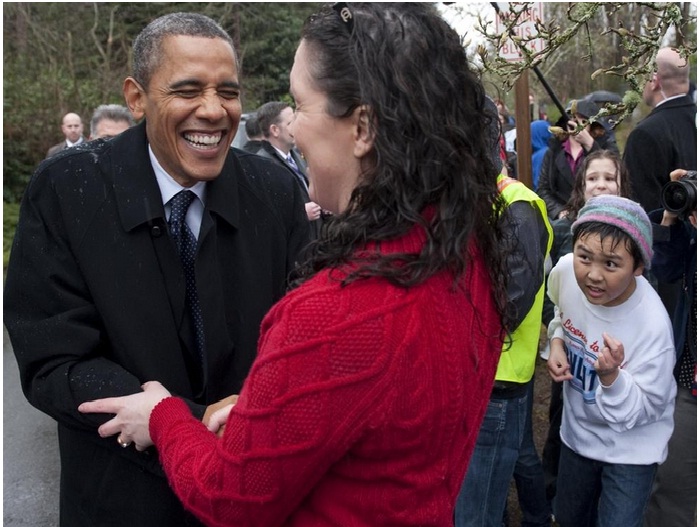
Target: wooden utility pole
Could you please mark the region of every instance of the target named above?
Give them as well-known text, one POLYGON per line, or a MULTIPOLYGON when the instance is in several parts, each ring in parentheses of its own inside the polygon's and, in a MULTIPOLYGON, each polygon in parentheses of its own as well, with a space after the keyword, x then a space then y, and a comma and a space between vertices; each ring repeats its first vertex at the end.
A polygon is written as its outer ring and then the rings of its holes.
POLYGON ((517 156, 517 179, 528 187, 533 190, 531 159, 532 154, 531 143, 531 136, 530 126, 531 118, 529 98, 529 89, 528 70, 524 70, 516 82, 515 87, 516 150, 517 156))
MULTIPOLYGON (((528 70, 525 69, 515 83, 516 152, 517 156, 517 178, 529 188, 533 188, 531 164, 531 141, 530 123, 532 119, 529 97, 529 87, 528 70)), ((496 33, 502 33, 506 30, 512 38, 525 36, 526 49, 533 52, 542 51, 545 44, 542 38, 537 37, 537 23, 545 19, 543 2, 532 2, 530 6, 519 13, 509 10, 502 14, 500 6, 497 2, 490 2, 496 12, 496 33), (513 22, 512 17, 517 17, 513 22)), ((500 57, 510 61, 522 61, 522 49, 507 38, 501 45, 499 52, 500 57)), ((556 103, 556 98, 536 66, 532 69, 556 103)), ((563 109, 559 102, 558 106, 563 109)))

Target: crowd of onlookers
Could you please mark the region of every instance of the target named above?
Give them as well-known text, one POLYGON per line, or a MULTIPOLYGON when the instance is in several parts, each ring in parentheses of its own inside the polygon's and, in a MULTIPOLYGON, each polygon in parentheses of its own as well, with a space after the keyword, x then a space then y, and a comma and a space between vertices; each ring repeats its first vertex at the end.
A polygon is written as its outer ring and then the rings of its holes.
MULTIPOLYGON (((696 117, 696 92, 687 63, 674 48, 661 48, 656 58, 656 71, 644 87, 643 100, 652 111, 631 132, 621 153, 608 120, 596 118, 602 106, 592 94, 568 103, 567 118, 551 124, 543 115, 530 123, 532 154, 532 185, 545 205, 553 233, 541 320, 550 337, 540 355, 547 360, 552 380, 548 431, 540 466, 536 458, 523 479, 521 463, 503 468, 493 462, 490 471, 475 480, 469 490, 489 480, 516 480, 523 525, 550 525, 551 508, 559 525, 598 525, 693 526, 696 522, 696 174, 696 117), (588 220, 624 229, 629 239, 604 247, 607 232, 600 231, 602 254, 615 254, 618 244, 634 250, 634 274, 645 277, 661 301, 645 301, 642 315, 634 298, 604 305, 611 309, 594 311, 584 300, 586 293, 570 304, 561 292, 571 296, 589 288, 602 299, 614 284, 575 270, 576 285, 564 287, 562 272, 583 257, 591 270, 594 251, 580 240, 594 232, 583 227, 588 220), (605 382, 606 369, 600 365, 597 351, 610 349, 612 359, 615 345, 627 351, 621 354, 619 370, 637 390, 621 389, 622 381, 605 382), (680 212, 666 202, 678 192, 685 209, 680 212), (577 312, 583 304, 590 313, 577 312), (626 499, 618 494, 623 487, 626 499), (545 491, 546 500, 537 499, 545 491)), ((505 169, 516 173, 516 125, 504 102, 496 101, 502 133, 500 151, 505 169)), ((507 524, 503 516, 507 489, 493 490, 484 513, 462 514, 459 525, 507 524)), ((518 449, 529 452, 528 428, 518 449)))
POLYGON ((315 525, 501 525, 507 523, 507 492, 514 478, 525 526, 598 527, 681 527, 696 522, 696 171, 696 110, 687 61, 673 48, 661 48, 642 96, 651 114, 634 128, 620 153, 609 124, 596 118, 600 107, 590 96, 572 101, 560 123, 531 122, 533 190, 517 180, 506 107, 489 99, 476 73, 469 68, 459 36, 427 4, 335 4, 306 20, 289 78, 294 104, 269 101, 245 124, 249 141, 241 149, 231 148, 241 115, 238 64, 232 39, 216 22, 201 14, 175 13, 153 20, 134 41, 134 72, 124 82, 125 107, 110 104, 95 109, 86 141, 80 116, 70 112, 61 121, 65 140, 49 150, 25 193, 7 276, 4 315, 28 400, 57 420, 61 459, 61 524, 70 526, 315 525), (550 428, 541 459, 532 439, 533 376, 540 352, 551 378, 550 428), (668 188, 688 204, 673 210, 663 198, 668 188), (543 324, 549 340, 545 350, 538 349, 543 324))

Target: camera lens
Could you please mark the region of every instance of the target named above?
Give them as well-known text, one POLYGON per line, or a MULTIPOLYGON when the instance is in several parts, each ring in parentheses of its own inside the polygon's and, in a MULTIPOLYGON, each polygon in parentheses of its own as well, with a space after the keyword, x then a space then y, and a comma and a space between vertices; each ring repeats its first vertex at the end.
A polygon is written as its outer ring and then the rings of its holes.
POLYGON ((668 183, 663 187, 661 195, 661 201, 664 209, 672 213, 676 214, 683 220, 687 215, 696 209, 696 176, 693 177, 689 176, 676 181, 672 181, 668 183))
POLYGON ((668 185, 663 195, 665 205, 665 209, 671 212, 678 212, 684 208, 688 199, 688 194, 684 186, 678 184, 676 185, 668 185))

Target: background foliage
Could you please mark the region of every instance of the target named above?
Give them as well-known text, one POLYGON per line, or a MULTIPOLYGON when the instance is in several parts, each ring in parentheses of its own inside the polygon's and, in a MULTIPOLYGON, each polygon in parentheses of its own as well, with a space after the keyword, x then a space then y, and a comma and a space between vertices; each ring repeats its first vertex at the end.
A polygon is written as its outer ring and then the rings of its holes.
POLYGON ((130 72, 131 44, 136 35, 154 18, 170 12, 191 11, 206 14, 221 24, 233 37, 240 60, 244 111, 251 111, 264 102, 288 97, 288 77, 303 20, 319 8, 319 3, 202 3, 176 2, 112 3, 108 2, 82 3, 7 3, 3 4, 4 114, 3 198, 5 202, 18 202, 33 170, 44 157, 49 147, 61 140, 60 121, 65 112, 75 112, 83 117, 85 133, 89 135, 89 120, 96 105, 111 103, 123 104, 122 81, 130 72))
MULTIPOLYGON (((240 58, 243 110, 249 112, 268 100, 288 99, 288 76, 303 20, 320 7, 320 3, 290 3, 94 2, 28 3, 4 2, 3 7, 4 98, 3 103, 3 185, 5 253, 14 230, 18 203, 32 172, 44 157, 48 148, 62 139, 59 120, 69 111, 81 114, 89 134, 89 119, 96 105, 108 103, 123 104, 122 83, 130 71, 131 43, 140 30, 152 19, 169 12, 190 11, 203 13, 218 21, 232 36, 240 58)), ((622 96, 630 87, 625 77, 603 74, 592 77, 595 71, 611 68, 630 56, 627 44, 638 38, 642 41, 653 34, 652 28, 661 22, 672 29, 650 46, 686 44, 691 50, 692 81, 696 81, 696 6, 690 2, 659 3, 649 2, 601 3, 546 2, 546 28, 550 35, 544 54, 528 59, 525 68, 536 64, 562 104, 596 90, 610 90, 622 96), (676 15, 672 24, 658 18, 667 11, 676 15)), ((497 63, 496 39, 484 40, 472 23, 461 32, 465 43, 476 42, 467 48, 475 64, 485 56, 487 64, 481 64, 483 81, 490 97, 503 99, 514 110, 513 91, 511 87, 513 68, 497 63)), ((531 92, 553 123, 559 117, 555 106, 540 83, 531 74, 529 82, 531 92)), ((442 12, 454 10, 470 13, 476 19, 493 6, 488 3, 445 3, 436 3, 442 12)), ((617 129, 617 139, 621 148, 634 124, 649 111, 644 105, 640 105, 617 129)), ((630 65, 643 64, 643 57, 630 65)))

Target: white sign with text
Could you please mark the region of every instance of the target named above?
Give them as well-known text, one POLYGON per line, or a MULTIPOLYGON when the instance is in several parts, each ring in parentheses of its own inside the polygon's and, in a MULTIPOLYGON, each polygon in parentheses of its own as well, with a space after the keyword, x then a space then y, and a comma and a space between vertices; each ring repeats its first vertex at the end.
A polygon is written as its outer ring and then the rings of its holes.
MULTIPOLYGON (((512 30, 516 36, 523 39, 527 48, 534 52, 538 52, 544 50, 544 40, 541 38, 536 38, 537 33, 535 24, 536 20, 544 21, 544 2, 535 2, 530 4, 528 11, 520 13, 517 22, 512 28, 512 30)), ((521 60, 522 56, 520 49, 511 38, 507 38, 504 42, 499 50, 499 56, 508 61, 517 61, 521 60)), ((502 9, 496 16, 496 31, 499 35, 506 31, 514 15, 508 11, 502 9)))

